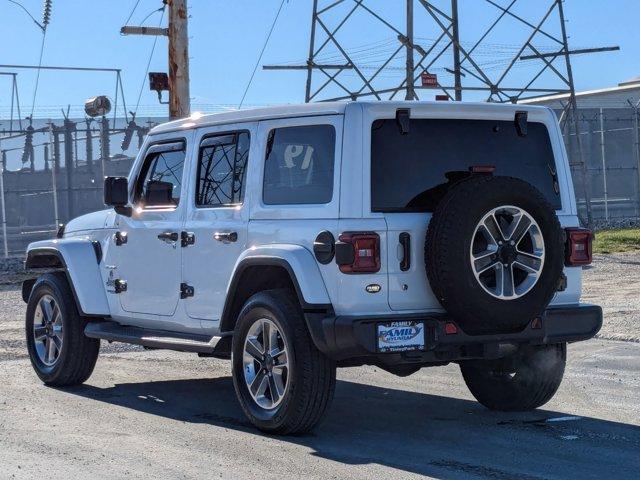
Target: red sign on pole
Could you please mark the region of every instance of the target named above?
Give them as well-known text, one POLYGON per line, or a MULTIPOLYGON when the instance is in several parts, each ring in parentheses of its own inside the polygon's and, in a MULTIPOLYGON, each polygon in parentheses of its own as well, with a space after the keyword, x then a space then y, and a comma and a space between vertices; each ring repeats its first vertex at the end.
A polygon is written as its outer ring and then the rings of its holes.
POLYGON ((432 74, 425 71, 421 74, 421 78, 422 86, 425 87, 437 87, 438 85, 437 75, 436 74, 432 74))

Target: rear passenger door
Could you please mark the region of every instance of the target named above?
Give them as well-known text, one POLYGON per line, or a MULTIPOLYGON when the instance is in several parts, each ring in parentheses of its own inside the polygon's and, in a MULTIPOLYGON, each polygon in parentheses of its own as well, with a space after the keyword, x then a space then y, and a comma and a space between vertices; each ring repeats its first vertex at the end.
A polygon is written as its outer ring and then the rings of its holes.
POLYGON ((189 317, 203 320, 203 328, 215 328, 221 316, 226 296, 226 289, 238 257, 247 246, 248 199, 249 195, 246 187, 247 169, 251 155, 252 143, 255 136, 255 123, 212 127, 199 130, 196 134, 195 144, 198 150, 190 180, 190 198, 186 200, 189 206, 184 227, 186 245, 183 249, 183 281, 194 289, 194 296, 185 300, 185 308, 189 317))

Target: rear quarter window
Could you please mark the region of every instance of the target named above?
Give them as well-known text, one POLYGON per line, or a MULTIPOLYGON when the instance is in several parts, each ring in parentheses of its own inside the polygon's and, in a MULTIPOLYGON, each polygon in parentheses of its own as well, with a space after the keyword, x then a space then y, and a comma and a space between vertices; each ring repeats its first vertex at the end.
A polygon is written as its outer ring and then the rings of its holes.
POLYGON ((452 184, 468 175, 470 167, 477 165, 490 165, 495 167, 494 175, 520 178, 535 186, 556 210, 562 208, 555 171, 556 166, 548 131, 544 123, 528 122, 528 134, 523 137, 519 136, 512 121, 426 119, 411 119, 409 133, 402 135, 395 119, 375 120, 372 126, 371 155, 371 196, 372 210, 376 212, 431 212, 452 184))
POLYGON ((336 133, 333 125, 311 125, 279 128, 272 130, 268 137, 263 186, 263 202, 268 205, 319 204, 330 203, 333 193, 334 159, 336 133))

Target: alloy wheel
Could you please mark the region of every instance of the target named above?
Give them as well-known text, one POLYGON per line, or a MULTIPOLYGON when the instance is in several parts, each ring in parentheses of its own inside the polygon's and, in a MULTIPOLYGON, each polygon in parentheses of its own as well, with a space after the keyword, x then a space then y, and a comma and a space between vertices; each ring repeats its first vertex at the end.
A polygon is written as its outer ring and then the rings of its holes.
POLYGON ((243 354, 243 371, 247 388, 254 402, 262 408, 269 410, 274 409, 279 406, 288 391, 290 374, 289 357, 287 342, 282 331, 271 319, 262 318, 255 321, 249 329, 244 343, 243 354))
POLYGON ((530 291, 539 279, 544 265, 545 251, 544 241, 541 230, 532 216, 522 208, 509 205, 495 208, 486 214, 476 226, 470 248, 470 261, 475 278, 486 292, 498 299, 507 300, 518 299, 530 291))
POLYGON ((60 309, 55 299, 50 295, 43 295, 40 299, 35 310, 33 326, 33 335, 36 352, 40 361, 45 365, 49 367, 55 365, 60 356, 63 346, 63 321, 60 309))

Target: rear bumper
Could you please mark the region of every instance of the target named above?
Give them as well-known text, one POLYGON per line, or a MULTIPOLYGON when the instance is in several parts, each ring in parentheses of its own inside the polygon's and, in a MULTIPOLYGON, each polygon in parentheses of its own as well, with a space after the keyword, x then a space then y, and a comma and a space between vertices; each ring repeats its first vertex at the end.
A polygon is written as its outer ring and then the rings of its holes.
POLYGON ((597 305, 582 304, 573 306, 557 307, 547 309, 540 318, 540 322, 534 321, 520 332, 507 334, 475 335, 466 334, 458 325, 456 334, 445 334, 445 324, 456 322, 445 314, 421 315, 396 315, 367 317, 353 316, 309 317, 308 322, 314 342, 321 351, 334 360, 355 364, 374 363, 388 364, 409 363, 444 363, 461 360, 499 358, 508 354, 523 345, 539 345, 581 341, 594 337, 602 326, 602 309, 597 305), (402 352, 382 353, 377 350, 377 325, 382 322, 413 321, 423 322, 425 329, 425 349, 402 352))

